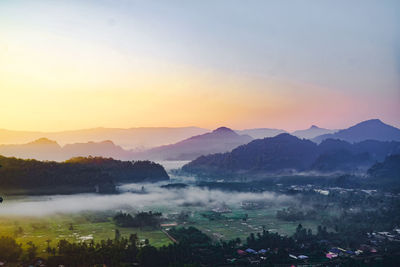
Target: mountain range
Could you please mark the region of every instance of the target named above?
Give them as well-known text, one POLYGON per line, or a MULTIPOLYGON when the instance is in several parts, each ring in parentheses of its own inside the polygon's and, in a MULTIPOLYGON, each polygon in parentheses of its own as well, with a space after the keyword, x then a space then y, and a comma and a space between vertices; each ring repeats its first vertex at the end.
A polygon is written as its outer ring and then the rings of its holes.
POLYGON ((7 145, 0 145, 0 154, 9 157, 15 157, 25 159, 63 161, 75 157, 81 156, 82 157, 92 156, 107 157, 111 157, 115 159, 126 160, 130 160, 132 152, 128 150, 125 150, 119 146, 115 145, 112 141, 92 142, 68 144, 62 147, 55 141, 45 138, 41 138, 27 144, 7 145))
POLYGON ((145 127, 122 129, 124 128, 106 128, 100 127, 98 128, 86 129, 69 131, 49 132, 19 131, 15 131, 0 129, 0 144, 24 144, 43 137, 51 140, 55 140, 62 145, 75 143, 98 142, 106 140, 110 140, 114 143, 126 149, 146 149, 157 146, 168 144, 175 143, 192 136, 209 132, 209 130, 197 127, 145 127))
MULTIPOLYGON (((39 132, 15 132, 14 135, 0 129, 0 140, 23 140, 29 136, 39 136, 35 141, 22 144, 6 144, 0 145, 0 155, 43 160, 52 160, 61 161, 78 156, 95 156, 110 157, 122 160, 142 159, 159 160, 193 160, 202 155, 228 152, 237 147, 248 143, 254 139, 276 136, 286 131, 278 129, 263 128, 240 130, 235 131, 225 127, 221 127, 211 132, 201 128, 191 127, 185 128, 143 128, 121 129, 100 128, 77 131, 50 133, 45 133, 65 141, 72 140, 90 140, 88 141, 77 141, 65 144, 57 139, 51 139, 41 136, 39 132), (152 147, 137 149, 139 144, 146 144, 152 147), (112 139, 99 139, 103 137, 111 137, 112 139)), ((318 143, 328 139, 334 139, 346 141, 346 145, 337 141, 337 146, 345 146, 349 143, 359 142, 368 140, 389 141, 395 140, 400 142, 400 130, 377 119, 373 119, 359 123, 346 129, 336 131, 318 127, 314 125, 305 130, 293 131, 292 135, 318 143)))
POLYGON ((48 160, 63 161, 73 157, 81 156, 85 157, 92 156, 110 157, 121 160, 145 159, 156 160, 192 160, 200 156, 212 153, 227 152, 240 145, 245 144, 253 140, 249 135, 239 135, 229 128, 221 127, 211 132, 194 136, 174 144, 161 146, 143 151, 127 150, 109 140, 98 142, 74 143, 61 146, 55 141, 50 140, 46 138, 41 138, 25 144, 0 145, 0 154, 6 156, 27 159, 48 160))
POLYGON ((321 128, 315 125, 313 125, 309 128, 304 130, 298 130, 291 133, 292 135, 300 138, 311 139, 312 139, 318 136, 326 134, 334 133, 336 130, 321 128))
POLYGON ((134 159, 141 159, 164 160, 192 160, 202 155, 225 152, 229 151, 241 145, 248 143, 254 139, 248 135, 240 135, 228 128, 224 127, 220 127, 214 131, 200 135, 194 136, 174 144, 157 147, 143 152, 134 153, 134 159))
POLYGON ((392 141, 400 141, 400 129, 384 123, 378 119, 373 119, 364 121, 357 124, 346 129, 340 130, 334 133, 324 134, 316 137, 312 140, 318 143, 326 139, 330 138, 343 140, 349 142, 358 142, 366 140, 392 141))
POLYGON ((235 132, 241 135, 248 135, 255 139, 261 139, 267 137, 272 137, 282 133, 286 133, 286 131, 281 129, 265 128, 257 128, 253 129, 249 129, 239 130, 235 130, 235 132))
POLYGON ((213 176, 217 175, 256 174, 278 174, 296 172, 313 171, 317 172, 358 171, 365 170, 377 161, 383 160, 387 155, 400 153, 400 142, 391 141, 387 142, 372 140, 363 141, 358 143, 350 143, 345 141, 334 139, 323 140, 319 145, 309 140, 303 139, 285 133, 274 137, 255 140, 245 145, 240 146, 230 152, 202 156, 191 162, 183 166, 182 170, 193 174, 213 176))

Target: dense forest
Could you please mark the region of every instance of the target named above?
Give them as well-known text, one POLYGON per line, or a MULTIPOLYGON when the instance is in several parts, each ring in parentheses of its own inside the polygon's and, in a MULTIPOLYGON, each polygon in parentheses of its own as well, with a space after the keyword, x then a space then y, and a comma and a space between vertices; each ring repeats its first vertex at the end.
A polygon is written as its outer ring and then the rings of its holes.
POLYGON ((345 141, 330 139, 325 140, 319 145, 308 140, 298 138, 289 134, 281 134, 274 137, 255 140, 245 145, 240 146, 230 152, 226 153, 214 154, 200 157, 182 167, 182 171, 201 176, 214 177, 240 175, 251 175, 255 176, 273 174, 285 174, 302 171, 323 173, 340 172, 357 172, 364 171, 378 161, 383 161, 387 155, 396 154, 400 154, 400 142, 387 142, 371 140, 364 141, 352 144, 345 141))
POLYGON ((136 214, 133 216, 129 214, 125 213, 119 213, 113 217, 113 219, 116 225, 122 227, 150 227, 154 228, 159 227, 161 220, 162 213, 149 211, 150 212, 140 212, 136 214))
MULTIPOLYGON (((237 239, 226 241, 214 241, 205 234, 193 227, 185 228, 172 228, 168 233, 175 238, 176 242, 172 244, 158 248, 153 247, 148 241, 141 242, 136 234, 131 234, 128 238, 122 237, 116 232, 115 238, 101 241, 97 243, 93 241, 77 243, 72 243, 66 240, 61 240, 52 247, 49 242, 47 249, 48 259, 37 259, 37 247, 30 242, 25 250, 10 237, 0 237, 0 258, 8 263, 12 263, 36 266, 35 264, 45 264, 45 266, 95 266, 99 265, 112 266, 238 266, 246 266, 253 264, 264 266, 274 266, 279 265, 288 266, 294 264, 322 264, 326 266, 398 266, 400 262, 399 256, 400 246, 396 241, 382 240, 379 245, 383 250, 377 251, 368 249, 370 245, 360 245, 366 250, 356 256, 355 252, 349 249, 345 250, 333 246, 340 243, 343 238, 341 233, 328 232, 325 227, 318 227, 317 233, 313 234, 311 230, 304 228, 300 223, 291 237, 284 236, 264 230, 256 234, 250 234, 246 240, 237 239), (340 256, 336 259, 329 262, 325 255, 329 251, 339 251, 340 256)), ((359 232, 354 232, 352 236, 360 236, 359 232)))
POLYGON ((44 193, 67 193, 88 192, 111 193, 115 191, 115 185, 119 183, 138 182, 153 182, 163 180, 168 180, 169 176, 161 165, 148 161, 120 161, 109 158, 95 157, 76 157, 61 163, 50 161, 25 160, 0 156, 0 185, 3 191, 10 190, 14 192, 29 193, 43 194, 44 193))

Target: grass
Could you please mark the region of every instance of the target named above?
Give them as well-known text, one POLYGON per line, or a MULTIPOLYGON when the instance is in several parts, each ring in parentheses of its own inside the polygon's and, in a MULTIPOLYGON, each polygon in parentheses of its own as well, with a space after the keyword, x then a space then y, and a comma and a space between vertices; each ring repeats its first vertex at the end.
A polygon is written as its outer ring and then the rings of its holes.
MULTIPOLYGON (((141 241, 148 239, 153 246, 159 247, 172 243, 165 234, 157 229, 120 228, 115 225, 112 220, 112 213, 98 212, 65 215, 56 215, 41 217, 0 217, 0 236, 10 236, 14 238, 25 247, 28 241, 33 241, 38 248, 38 252, 39 256, 46 256, 47 240, 51 240, 50 246, 53 247, 62 239, 74 242, 81 242, 85 239, 97 241, 115 238, 115 229, 119 229, 121 236, 127 237, 131 234, 136 233, 141 241), (19 228, 22 228, 21 234, 17 232, 19 228)), ((238 237, 244 240, 252 233, 261 232, 263 226, 269 231, 287 235, 292 235, 300 222, 304 227, 316 230, 318 223, 314 221, 305 221, 289 222, 278 220, 275 215, 277 210, 283 207, 270 207, 254 210, 244 210, 239 207, 233 209, 231 213, 223 213, 224 219, 211 221, 200 214, 206 211, 204 208, 195 208, 191 207, 192 214, 188 222, 183 226, 193 226, 199 229, 217 241, 221 239, 226 240, 234 239, 238 237), (248 218, 245 222, 242 219, 246 213, 248 218)), ((176 207, 152 207, 152 211, 160 211, 166 214, 183 210, 188 210, 188 208, 176 207)))
POLYGON ((119 229, 121 236, 127 237, 131 234, 136 233, 141 241, 148 239, 152 245, 158 247, 172 243, 165 234, 158 230, 149 229, 127 228, 116 227, 109 216, 102 221, 93 222, 89 219, 92 214, 84 214, 80 215, 57 215, 40 218, 32 217, 0 217, 0 236, 10 236, 16 239, 17 242, 22 244, 23 249, 27 247, 26 243, 32 240, 37 247, 39 256, 46 256, 47 240, 51 240, 50 246, 55 247, 59 240, 65 239, 74 242, 81 242, 86 239, 89 240, 93 238, 95 242, 102 240, 115 238, 115 229, 119 229), (24 230, 20 233, 17 233, 20 226, 24 230))
POLYGON ((314 231, 317 229, 318 223, 314 221, 302 221, 290 222, 278 220, 275 215, 277 209, 271 208, 266 209, 252 210, 233 209, 231 214, 230 212, 223 215, 228 219, 211 221, 201 216, 201 213, 196 213, 191 219, 192 223, 187 224, 196 227, 212 237, 215 240, 223 239, 224 240, 230 240, 238 237, 244 240, 252 233, 262 232, 263 225, 267 231, 276 232, 283 235, 290 235, 294 233, 299 223, 303 224, 303 227, 310 228, 314 231), (248 220, 243 221, 244 214, 248 214, 248 220))

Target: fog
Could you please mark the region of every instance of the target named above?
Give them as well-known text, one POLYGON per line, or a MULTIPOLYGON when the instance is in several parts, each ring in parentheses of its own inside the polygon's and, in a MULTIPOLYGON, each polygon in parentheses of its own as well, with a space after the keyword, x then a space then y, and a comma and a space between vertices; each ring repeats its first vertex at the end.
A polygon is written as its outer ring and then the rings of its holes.
POLYGON ((64 213, 64 214, 91 211, 114 211, 123 210, 127 211, 152 210, 156 211, 160 207, 168 209, 178 209, 186 206, 204 208, 204 209, 217 207, 222 204, 233 205, 239 205, 243 201, 260 201, 271 204, 288 204, 295 200, 291 197, 269 192, 258 193, 236 192, 235 193, 218 190, 211 190, 192 186, 182 189, 165 189, 153 184, 146 184, 142 185, 135 184, 119 186, 120 194, 107 195, 93 194, 60 195, 52 196, 39 196, 10 200, 6 199, 0 206, 0 215, 31 216, 40 216, 64 213), (143 185, 145 193, 140 192, 143 185))

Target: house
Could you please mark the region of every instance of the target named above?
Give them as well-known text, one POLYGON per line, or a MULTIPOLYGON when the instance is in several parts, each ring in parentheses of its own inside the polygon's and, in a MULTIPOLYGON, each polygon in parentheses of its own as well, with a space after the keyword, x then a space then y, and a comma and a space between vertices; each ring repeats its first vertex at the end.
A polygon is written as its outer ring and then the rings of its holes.
POLYGON ((265 249, 261 249, 257 252, 260 254, 264 254, 268 252, 269 251, 265 249))
POLYGON ((337 248, 332 248, 328 251, 331 253, 337 254, 342 253, 340 252, 342 251, 337 248))
POLYGON ((161 227, 171 227, 179 225, 175 222, 172 223, 160 224, 161 227))
POLYGON ((249 248, 244 251, 248 252, 246 253, 257 254, 257 251, 254 250, 250 248, 249 248))
POLYGON ((356 250, 355 253, 357 255, 359 255, 363 253, 363 251, 361 250, 356 250))
POLYGON ((326 258, 332 259, 338 257, 338 254, 330 252, 329 251, 326 255, 326 258))
POLYGON ((302 259, 302 260, 310 258, 308 256, 304 255, 300 255, 299 254, 298 259, 302 259))
POLYGON ((243 256, 248 254, 244 251, 239 249, 237 251, 238 254, 243 256))

